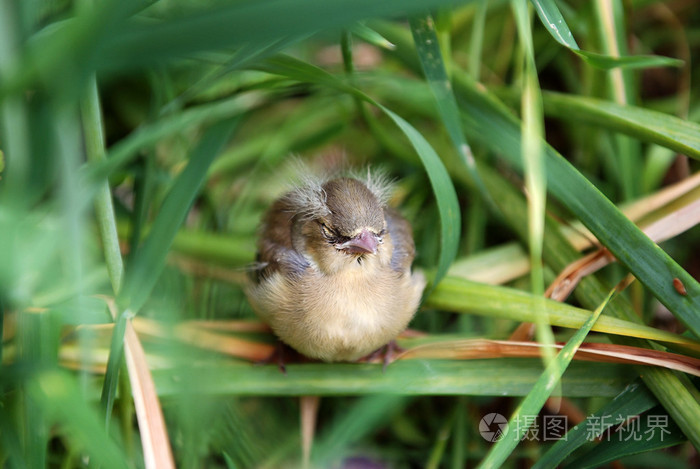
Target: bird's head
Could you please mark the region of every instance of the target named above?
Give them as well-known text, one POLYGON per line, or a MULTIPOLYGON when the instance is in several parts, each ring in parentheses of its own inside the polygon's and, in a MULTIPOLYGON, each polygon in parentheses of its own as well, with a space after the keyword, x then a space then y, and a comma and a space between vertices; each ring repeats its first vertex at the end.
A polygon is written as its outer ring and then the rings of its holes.
POLYGON ((327 273, 336 272, 351 265, 361 265, 364 261, 383 256, 386 225, 384 215, 384 205, 380 198, 361 181, 350 178, 337 178, 324 183, 317 188, 316 200, 307 216, 302 217, 297 224, 293 238, 297 238, 295 244, 302 243, 306 254, 311 257, 322 270, 327 273))

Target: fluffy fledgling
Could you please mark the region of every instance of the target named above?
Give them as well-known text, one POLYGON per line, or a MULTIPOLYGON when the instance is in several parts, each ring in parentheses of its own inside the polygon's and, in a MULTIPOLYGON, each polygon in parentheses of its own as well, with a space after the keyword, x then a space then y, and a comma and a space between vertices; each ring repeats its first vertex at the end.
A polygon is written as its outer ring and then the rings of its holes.
POLYGON ((379 180, 368 175, 367 179, 338 178, 322 182, 310 182, 289 192, 274 203, 263 219, 258 244, 259 267, 245 292, 254 309, 282 341, 308 357, 328 361, 352 361, 372 353, 394 339, 405 329, 415 313, 425 284, 423 274, 410 272, 415 252, 411 226, 398 212, 386 205, 388 186, 379 180))

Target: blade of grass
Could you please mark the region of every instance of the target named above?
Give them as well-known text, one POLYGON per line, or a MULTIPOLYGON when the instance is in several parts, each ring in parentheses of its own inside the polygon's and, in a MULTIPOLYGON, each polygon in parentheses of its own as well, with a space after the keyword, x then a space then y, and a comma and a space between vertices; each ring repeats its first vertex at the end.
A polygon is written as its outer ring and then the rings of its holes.
MULTIPOLYGON (((542 304, 543 308, 539 313, 534 313, 534 307, 539 301, 535 296, 519 290, 497 286, 491 286, 453 277, 446 277, 426 300, 425 307, 458 312, 483 315, 508 319, 521 322, 536 322, 536 314, 542 314, 549 325, 572 328, 581 328, 591 312, 562 303, 546 299, 542 304)), ((593 330, 603 332, 685 345, 697 353, 699 345, 697 341, 647 326, 604 315, 594 325, 593 330)))
POLYGON ((544 111, 547 116, 556 117, 564 120, 585 123, 599 127, 611 129, 639 139, 646 142, 655 143, 694 158, 700 160, 700 124, 660 112, 629 105, 623 105, 600 99, 569 95, 561 93, 546 91, 543 95, 544 111))
POLYGON ((576 350, 581 344, 612 297, 616 290, 612 290, 606 299, 593 313, 583 326, 576 332, 557 356, 552 360, 531 390, 515 410, 502 436, 489 451, 486 458, 482 460, 479 466, 481 468, 500 467, 512 452, 530 427, 526 424, 520 424, 515 427, 515 423, 520 423, 521 416, 535 415, 539 413, 566 369, 570 363, 576 350))
POLYGON ((420 63, 434 97, 440 117, 463 164, 472 178, 474 184, 479 190, 483 199, 489 201, 489 196, 478 174, 473 154, 462 129, 459 112, 446 69, 433 19, 429 13, 419 17, 412 17, 409 21, 420 63))
POLYGON ((542 23, 553 38, 560 44, 569 49, 580 57, 587 63, 595 67, 602 69, 625 68, 645 68, 667 66, 682 66, 682 61, 666 57, 641 55, 633 56, 618 56, 606 54, 599 54, 587 51, 581 50, 575 40, 572 33, 563 17, 554 0, 531 0, 542 23))
MULTIPOLYGON (((26 186, 30 162, 30 135, 28 110, 24 98, 20 96, 9 96, 4 99, 0 99, 0 135, 2 139, 2 150, 8 159, 5 165, 0 186, 0 195, 3 202, 18 203, 28 198, 19 196, 26 186)), ((1 0, 0 5, 0 76, 6 77, 16 67, 20 57, 20 32, 17 27, 19 23, 17 17, 16 4, 8 0, 1 0)))
MULTIPOLYGON (((135 24, 106 39, 107 44, 100 56, 109 59, 100 61, 99 65, 104 68, 119 69, 148 65, 153 62, 189 55, 199 51, 216 49, 245 43, 253 45, 272 40, 320 30, 339 29, 368 18, 386 16, 393 17, 457 3, 457 0, 389 0, 385 2, 375 2, 371 0, 340 0, 333 2, 320 2, 312 0, 278 0, 272 3, 265 2, 244 2, 190 14, 186 17, 172 19, 156 24, 135 24), (136 57, 132 52, 137 49, 141 52, 136 57)), ((458 3, 467 3, 463 0, 458 3)))
MULTIPOLYGON (((108 181, 105 179, 99 188, 95 198, 95 211, 106 263, 113 290, 116 294, 119 291, 123 273, 123 265, 117 232, 115 215, 108 181)), ((88 161, 92 162, 105 161, 105 152, 102 117, 96 80, 93 76, 89 81, 86 96, 82 102, 81 113, 86 156, 88 161)))
MULTIPOLYGON (((543 237, 547 187, 542 144, 544 134, 541 95, 536 69, 529 14, 526 0, 512 0, 511 5, 516 21, 517 30, 524 55, 523 93, 521 103, 522 122, 521 127, 522 138, 521 157, 524 165, 525 185, 528 196, 528 244, 530 259, 530 277, 531 289, 535 298, 543 298, 534 304, 536 334, 538 341, 544 344, 554 344, 553 332, 543 316, 544 280, 544 270, 542 258, 543 244, 543 237)), ((550 363, 554 357, 554 352, 550 347, 542 350, 544 363, 550 363)))
MULTIPOLYGON (((162 398, 183 392, 178 380, 187 379, 197 383, 202 392, 213 395, 284 396, 318 395, 323 396, 378 394, 415 395, 446 395, 525 396, 542 372, 542 364, 540 359, 486 359, 462 361, 436 360, 400 360, 389 365, 384 373, 380 364, 287 364, 287 375, 280 373, 276 365, 260 366, 229 361, 218 364, 205 364, 185 370, 155 369, 153 374, 157 390, 162 398)), ((562 395, 567 396, 616 396, 629 382, 628 366, 612 364, 576 362, 567 369, 562 382, 562 395)))

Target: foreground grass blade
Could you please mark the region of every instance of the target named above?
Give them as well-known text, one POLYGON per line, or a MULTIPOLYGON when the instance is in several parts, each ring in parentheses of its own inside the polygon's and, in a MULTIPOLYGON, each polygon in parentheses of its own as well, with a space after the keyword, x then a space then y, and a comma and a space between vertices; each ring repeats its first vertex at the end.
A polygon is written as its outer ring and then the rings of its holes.
MULTIPOLYGON (((547 190, 545 163, 542 144, 544 133, 541 95, 534 55, 534 47, 532 42, 531 21, 526 0, 511 0, 511 6, 515 17, 519 37, 524 57, 523 92, 521 102, 521 113, 522 117, 521 128, 522 136, 521 157, 524 165, 525 189, 528 194, 528 244, 530 263, 530 277, 531 289, 535 297, 539 299, 534 305, 536 333, 537 340, 544 344, 552 344, 554 340, 552 329, 544 318, 544 267, 542 258, 547 190)), ((548 363, 554 358, 554 351, 547 348, 542 351, 544 362, 548 363)))
POLYGON ((574 50, 579 50, 579 47, 574 38, 572 33, 564 19, 554 0, 531 0, 542 23, 555 40, 565 47, 574 50))
POLYGON ((313 0, 278 0, 274 2, 242 2, 202 12, 192 13, 185 17, 172 19, 158 24, 135 24, 106 39, 106 48, 100 56, 109 59, 100 61, 99 66, 110 69, 131 68, 137 66, 149 65, 153 62, 185 56, 204 50, 210 50, 244 44, 255 45, 269 41, 320 30, 342 28, 367 18, 387 16, 394 17, 468 1, 444 0, 388 0, 380 3, 370 0, 340 0, 332 2, 320 2, 313 0), (140 50, 138 55, 133 54, 133 50, 140 50))
POLYGON ((521 419, 525 416, 538 415, 553 390, 560 380, 562 375, 570 363, 576 350, 581 344, 591 329, 616 290, 612 290, 604 302, 594 312, 586 322, 583 327, 576 332, 561 351, 549 364, 532 389, 516 409, 509 421, 508 425, 502 436, 488 453, 485 459, 481 461, 479 468, 500 467, 512 452, 529 428, 528 424, 523 424, 521 419), (514 430, 515 423, 519 423, 514 430))
POLYGON ((460 214, 458 201, 449 175, 442 164, 438 156, 422 135, 413 127, 401 117, 384 107, 379 106, 396 124, 404 133, 416 150, 421 159, 430 180, 432 188, 436 198, 441 222, 440 239, 440 252, 436 274, 433 278, 433 285, 438 284, 446 274, 457 253, 460 236, 460 214))

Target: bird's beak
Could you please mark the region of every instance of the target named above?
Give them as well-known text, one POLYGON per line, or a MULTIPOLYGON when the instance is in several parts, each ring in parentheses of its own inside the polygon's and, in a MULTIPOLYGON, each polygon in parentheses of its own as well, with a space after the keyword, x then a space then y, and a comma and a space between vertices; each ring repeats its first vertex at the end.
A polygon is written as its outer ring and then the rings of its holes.
POLYGON ((377 246, 379 242, 377 236, 373 233, 366 229, 364 229, 355 237, 339 245, 337 248, 353 254, 376 254, 377 250, 377 246))

